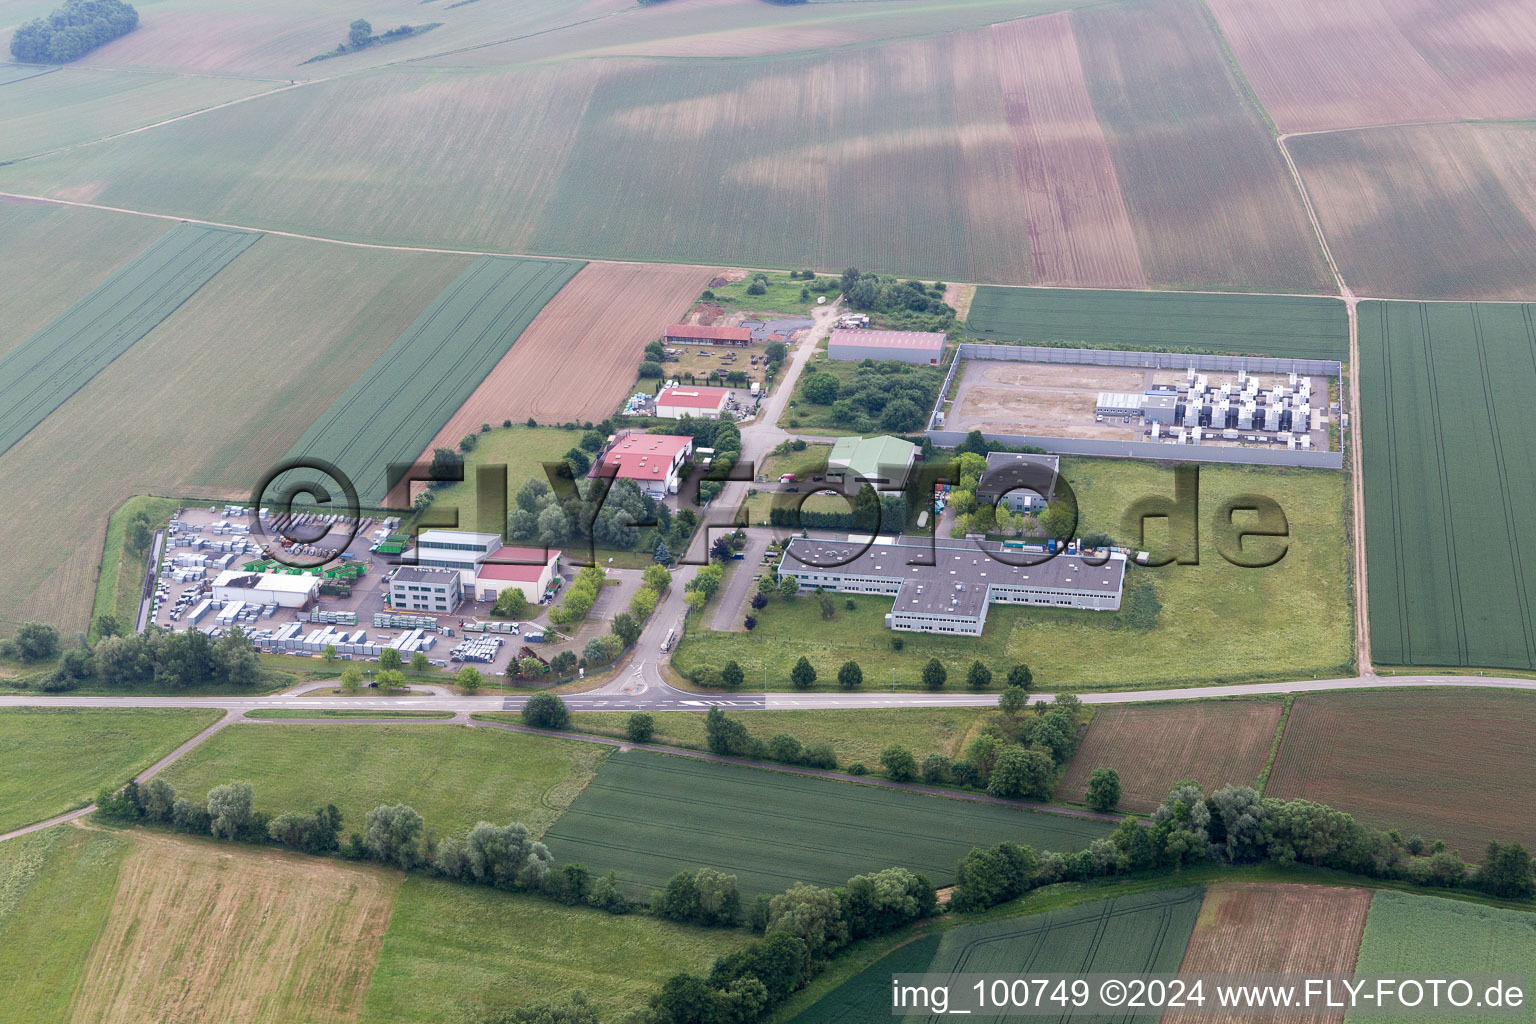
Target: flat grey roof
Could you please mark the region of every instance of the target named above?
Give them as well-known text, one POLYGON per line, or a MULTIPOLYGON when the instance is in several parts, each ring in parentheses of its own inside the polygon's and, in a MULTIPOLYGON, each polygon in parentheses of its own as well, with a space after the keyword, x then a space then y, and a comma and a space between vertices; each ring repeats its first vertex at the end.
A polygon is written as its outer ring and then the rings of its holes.
POLYGON ((1000 542, 939 540, 930 550, 928 541, 916 538, 878 539, 860 552, 864 542, 844 539, 794 538, 786 550, 783 566, 794 571, 825 572, 905 581, 897 599, 896 610, 975 616, 984 602, 986 588, 991 585, 1022 586, 1113 595, 1120 591, 1126 566, 1123 558, 1113 558, 1101 565, 1091 565, 1080 556, 1050 555, 1005 549, 1000 542), (926 559, 931 550, 932 565, 908 564, 912 559, 926 559), (974 608, 976 612, 954 611, 950 608, 974 608), (1037 560, 1034 564, 1009 564, 1037 560))
POLYGON ((451 577, 456 579, 460 578, 460 573, 456 570, 443 568, 402 566, 396 572, 392 582, 405 583, 444 583, 451 577))
POLYGON ((1038 493, 1048 502, 1054 495, 1054 488, 1059 468, 1059 457, 1055 455, 991 452, 986 457, 987 467, 978 485, 978 494, 995 497, 1021 487, 1028 488, 1038 493))

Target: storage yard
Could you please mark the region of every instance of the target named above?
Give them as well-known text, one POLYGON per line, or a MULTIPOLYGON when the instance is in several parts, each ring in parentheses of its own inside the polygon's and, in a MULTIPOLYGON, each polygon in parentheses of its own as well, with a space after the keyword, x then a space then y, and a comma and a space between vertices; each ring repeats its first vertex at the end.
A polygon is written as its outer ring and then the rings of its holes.
POLYGON ((1328 451, 1332 413, 1329 376, 1181 370, 1127 366, 1104 366, 971 360, 962 367, 954 402, 943 422, 948 431, 980 430, 984 433, 1192 444, 1277 446, 1288 449, 1328 451))

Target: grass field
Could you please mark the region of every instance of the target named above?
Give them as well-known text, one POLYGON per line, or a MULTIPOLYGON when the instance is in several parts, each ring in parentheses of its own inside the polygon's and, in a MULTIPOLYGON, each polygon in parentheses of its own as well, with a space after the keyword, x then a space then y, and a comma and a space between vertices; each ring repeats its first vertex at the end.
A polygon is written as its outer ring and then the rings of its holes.
POLYGON ((1181 352, 1203 352, 1343 360, 1348 358, 1348 322, 1343 302, 1333 299, 1295 296, 1190 294, 993 287, 978 287, 967 323, 967 334, 982 341, 1181 352))
POLYGON ((1127 811, 1151 812, 1176 783, 1193 778, 1209 793, 1225 785, 1254 785, 1265 766, 1283 708, 1278 701, 1221 701, 1182 704, 1111 706, 1099 710, 1058 785, 1054 798, 1082 803, 1091 771, 1099 767, 1113 767, 1120 776, 1123 794, 1120 807, 1127 811))
POLYGON ((290 457, 327 459, 351 477, 364 503, 385 498, 389 465, 413 462, 503 356, 540 310, 581 267, 577 263, 482 257, 449 286, 416 320, 329 408, 290 449, 290 457))
POLYGON ((132 629, 137 616, 144 582, 147 553, 134 553, 125 546, 125 535, 128 523, 142 513, 156 526, 163 525, 182 504, 175 499, 136 495, 114 510, 108 520, 96 594, 91 616, 92 625, 102 614, 112 614, 125 629, 132 629))
MULTIPOLYGON (((1282 974, 1314 976, 1352 975, 1373 894, 1368 891, 1328 886, 1222 883, 1208 887, 1179 971, 1183 974, 1282 974)), ((1241 1021, 1244 1017, 1169 1013, 1163 1020, 1187 1024, 1197 1021, 1241 1021)), ((1339 1015, 1325 1012, 1296 1018, 1319 1024, 1339 1020, 1339 1015)))
MULTIPOLYGON (((1503 910, 1430 896, 1411 895, 1391 891, 1376 893, 1372 901, 1356 966, 1358 975, 1393 977, 1464 977, 1477 974, 1529 973, 1536 956, 1536 915, 1526 911, 1503 910)), ((1460 1020, 1482 1022, 1536 1022, 1536 1006, 1528 998, 1522 1012, 1479 1015, 1459 1013, 1460 1020)), ((1430 1016, 1394 1013, 1391 1020, 1405 1024, 1422 1024, 1434 1019, 1430 1016)), ((1372 1014, 1347 1014, 1346 1024, 1370 1021, 1372 1014)))
POLYGON ((216 710, 25 709, 13 708, 0 711, 0 833, 87 805, 102 785, 124 782, 221 717, 216 710))
POLYGON ((275 83, 229 78, 204 79, 85 68, 66 67, 57 72, 8 83, 0 95, 0 160, 16 160, 130 130, 276 87, 275 83))
POLYGON ((807 314, 818 305, 818 299, 824 297, 830 302, 836 299, 841 290, 841 278, 822 275, 814 280, 790 279, 788 272, 769 272, 764 275, 768 281, 763 295, 748 294, 747 290, 753 283, 756 274, 749 274, 736 280, 717 285, 711 284, 707 286, 714 296, 712 303, 728 310, 738 310, 754 313, 807 314), (806 300, 801 298, 802 289, 809 289, 810 295, 806 300), (826 286, 818 288, 818 282, 826 286))
POLYGON ((1536 826, 1522 799, 1536 779, 1529 752, 1536 747, 1536 705, 1527 694, 1511 691, 1457 689, 1305 695, 1296 698, 1265 794, 1282 798, 1300 797, 1335 806, 1374 826, 1446 841, 1469 861, 1480 860, 1489 840, 1518 841, 1529 847, 1536 845, 1536 826))
POLYGON ((120 865, 132 844, 117 835, 65 826, 41 831, 0 844, 0 989, 5 995, 5 1018, 16 1024, 44 1024, 75 1019, 70 1012, 71 996, 86 973, 86 963, 113 901, 120 865))
POLYGON ((15 444, 83 386, 163 321, 260 237, 249 233, 183 225, 169 232, 41 330, 0 358, 0 455, 15 444))
POLYGON ((260 708, 245 713, 243 717, 257 719, 322 719, 326 718, 403 719, 448 719, 454 717, 453 711, 420 711, 318 708, 314 710, 290 708, 260 708))
POLYGON ((779 892, 798 882, 834 886, 859 873, 897 865, 924 872, 937 884, 949 884, 958 859, 973 847, 1009 839, 1047 849, 1077 850, 1109 830, 1104 823, 1061 816, 636 751, 614 754, 572 807, 544 836, 558 863, 580 861, 599 873, 612 869, 633 890, 662 886, 675 872, 709 866, 737 875, 744 892, 779 892))
MULTIPOLYGON (((33 617, 56 623, 67 635, 88 625, 109 513, 135 494, 247 500, 252 487, 321 413, 468 263, 468 258, 345 248, 266 235, 0 458, 0 519, 28 527, 0 532, 0 559, 8 585, 0 599, 0 632, 33 617)), ((105 248, 115 247, 119 227, 142 223, 99 211, 80 210, 82 239, 94 224, 105 248)), ((44 245, 34 259, 45 267, 61 266, 60 286, 82 279, 87 262, 54 264, 67 255, 44 245)))
MULTIPOLYGON (((477 473, 480 466, 507 466, 508 508, 512 507, 512 497, 530 478, 548 484, 542 463, 557 461, 580 440, 581 433, 553 427, 529 428, 517 420, 511 428, 503 428, 498 419, 490 432, 481 434, 474 450, 464 456, 464 481, 443 484, 433 489, 432 515, 439 515, 457 509, 461 529, 501 533, 506 527, 504 515, 499 522, 481 521, 478 515, 477 473)), ((456 440, 450 446, 457 450, 456 440)), ((471 431, 478 432, 477 424, 471 431)))
MULTIPOLYGON (((881 708, 806 711, 754 710, 732 715, 742 721, 752 734, 765 740, 778 733, 793 735, 804 743, 830 742, 842 766, 858 761, 874 770, 880 752, 894 743, 911 750, 919 761, 932 752, 958 758, 970 736, 989 711, 977 708, 881 709, 881 708)), ((656 731, 654 743, 706 750, 703 712, 654 712, 656 731)), ((623 738, 628 712, 578 712, 573 714, 574 727, 579 731, 623 738)))
POLYGON ((414 807, 440 837, 487 819, 498 824, 522 822, 538 835, 571 804, 610 751, 599 745, 494 730, 440 725, 283 725, 236 725, 216 735, 169 767, 163 775, 178 790, 200 796, 216 785, 241 780, 253 783, 256 808, 273 814, 336 803, 345 816, 345 830, 360 830, 367 811, 381 804, 403 802, 414 807))
POLYGON ((1536 129, 1526 122, 1511 124, 1453 124, 1406 126, 1301 136, 1287 142, 1344 279, 1358 294, 1387 298, 1529 299, 1536 282, 1536 184, 1528 171, 1536 157, 1536 129))
POLYGON ((1359 308, 1367 554, 1373 661, 1388 664, 1536 668, 1536 591, 1523 569, 1524 551, 1536 551, 1536 476, 1526 455, 1536 444, 1536 425, 1517 411, 1536 381, 1530 346, 1536 345, 1536 320, 1529 305, 1369 303, 1359 308), (1473 536, 1479 543, 1457 543, 1473 536))
POLYGON ((550 1000, 581 990, 605 1019, 614 1019, 641 1004, 669 976, 684 970, 705 973, 713 959, 748 939, 745 933, 682 927, 642 915, 615 917, 586 907, 566 907, 534 897, 410 876, 399 891, 361 1017, 362 1024, 414 1024, 419 1021, 449 1021, 550 1000))
MULTIPOLYGON (((883 626, 891 598, 853 594, 854 611, 838 596, 832 621, 824 621, 813 598, 771 599, 752 634, 691 630, 672 655, 678 671, 737 660, 759 687, 766 666, 771 689, 790 689, 789 670, 804 655, 818 671, 817 687, 831 689, 843 661, 858 661, 869 689, 889 687, 918 688, 923 665, 934 656, 948 667, 950 690, 961 688, 969 663, 980 658, 999 676, 1016 662, 1030 665, 1038 687, 1082 689, 1344 672, 1353 658, 1345 513, 1346 477, 1338 472, 1203 466, 1200 474, 1200 564, 1129 569, 1126 598, 1119 612, 994 605, 981 638, 907 633, 900 652, 892 650, 892 633, 883 626), (1290 535, 1285 556, 1271 568, 1251 569, 1230 565, 1214 550, 1214 515, 1226 497, 1252 493, 1269 495, 1285 510, 1290 535)), ((1062 459, 1061 472, 1078 494, 1082 532, 1101 530, 1127 544, 1137 541, 1121 520, 1142 496, 1171 495, 1173 470, 1163 465, 1107 459, 1062 459)), ((1147 539, 1155 547, 1167 537, 1152 520, 1147 539)))
POLYGON ((164 223, 151 219, 20 200, 0 199, 0 233, 8 242, 0 251, 0 278, 8 283, 0 293, 0 357, 65 310, 74 299, 87 293, 166 231, 164 223))
POLYGON ((122 864, 111 907, 70 1005, 68 1020, 80 1022, 156 1022, 170 1020, 235 1020, 255 1022, 325 1022, 356 1019, 402 877, 398 872, 235 844, 160 835, 136 835, 122 864))

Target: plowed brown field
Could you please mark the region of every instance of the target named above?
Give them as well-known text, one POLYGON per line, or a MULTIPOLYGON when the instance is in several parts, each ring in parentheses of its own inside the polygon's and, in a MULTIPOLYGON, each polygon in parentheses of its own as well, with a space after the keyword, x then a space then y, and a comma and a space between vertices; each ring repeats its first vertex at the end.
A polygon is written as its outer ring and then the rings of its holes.
POLYGON ((991 35, 996 51, 1006 117, 1011 132, 1028 214, 1035 283, 1117 287, 1146 287, 1135 237, 1103 131, 1095 117, 1069 16, 1062 13, 992 26, 991 35))
POLYGON ((591 263, 581 270, 538 314, 508 352, 422 454, 429 459, 432 447, 451 447, 486 422, 499 426, 507 417, 518 423, 531 416, 541 423, 599 421, 617 410, 632 385, 645 344, 660 338, 666 326, 682 315, 717 271, 706 267, 657 264, 591 263))
POLYGON ((118 887, 108 919, 93 948, 68 1018, 77 1022, 239 1021, 290 1024, 356 1020, 373 970, 402 876, 397 873, 242 846, 140 834, 119 873, 118 887))
POLYGON ((1536 109, 1536 8, 1510 0, 1469 0, 1452 4, 1426 0, 1211 0, 1210 6, 1255 91, 1280 129, 1289 132, 1425 121, 1529 117, 1536 109))
POLYGON ((1098 712, 1056 790, 1056 799, 1083 801, 1090 772, 1097 767, 1112 767, 1119 773, 1122 785, 1121 809, 1142 812, 1152 811, 1175 783, 1192 778, 1209 791, 1227 784, 1252 785, 1264 767, 1282 709, 1280 703, 1264 701, 1225 701, 1167 705, 1108 707, 1098 712))
MULTIPOLYGON (((1262 973, 1318 976, 1353 973, 1371 897, 1369 891, 1322 886, 1277 884, 1221 883, 1209 887, 1181 966, 1180 973, 1262 973)), ((1189 1016, 1169 1012, 1163 1018, 1163 1024, 1210 1024, 1229 1021, 1266 1022, 1282 1020, 1276 1016, 1189 1016)), ((1342 1021, 1344 1014, 1321 1014, 1283 1017, 1284 1021, 1314 1024, 1342 1021)))
POLYGON ((1489 840, 1518 841, 1530 848, 1536 844, 1536 820, 1529 811, 1528 796, 1536 779, 1530 751, 1536 750, 1536 703, 1528 694, 1512 691, 1418 691, 1410 692, 1362 692, 1298 697, 1266 788, 1266 796, 1314 800, 1350 813, 1370 825, 1443 840, 1470 862, 1480 859, 1489 840))

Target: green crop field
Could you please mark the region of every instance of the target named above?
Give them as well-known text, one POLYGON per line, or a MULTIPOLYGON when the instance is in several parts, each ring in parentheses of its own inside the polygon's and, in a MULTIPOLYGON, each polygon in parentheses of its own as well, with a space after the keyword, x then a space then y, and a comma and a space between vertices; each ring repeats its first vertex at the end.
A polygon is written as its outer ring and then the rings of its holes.
POLYGON ((0 833, 87 805, 102 785, 125 782, 218 719, 221 713, 213 710, 26 709, 12 708, 0 711, 0 833))
POLYGON ((360 1019, 365 1024, 415 1024, 420 1021, 475 1019, 491 1012, 548 1001, 580 990, 607 1020, 639 1007, 669 976, 684 970, 705 973, 714 959, 749 939, 744 932, 676 926, 642 914, 618 917, 584 907, 565 907, 537 897, 459 885, 412 874, 400 888, 360 1019))
POLYGON ((336 725, 295 724, 235 725, 216 735, 173 764, 163 775, 176 789, 201 796, 216 785, 241 780, 253 783, 256 808, 273 814, 335 803, 344 813, 347 830, 360 829, 367 811, 382 803, 404 802, 414 807, 439 837, 485 820, 500 824, 521 821, 537 834, 558 817, 584 787, 610 750, 598 745, 488 729, 426 724, 336 725))
POLYGON ((968 335, 985 341, 1180 352, 1200 352, 1343 360, 1348 358, 1348 323, 1342 300, 1306 296, 1189 294, 982 286, 977 289, 967 324, 968 335))
POLYGON ((260 236, 251 233, 182 225, 164 235, 141 254, 33 336, 0 358, 0 453, 4 453, 84 385, 157 326, 260 236))
POLYGON ((230 78, 199 78, 70 67, 48 74, 7 82, 0 68, 0 126, 0 160, 14 160, 133 129, 276 87, 276 83, 230 78))
POLYGON ((1536 446, 1536 422, 1524 411, 1536 381, 1531 352, 1536 342, 1532 305, 1367 302, 1359 306, 1367 559, 1373 661, 1388 664, 1536 669, 1536 576, 1523 572, 1524 553, 1536 554, 1536 466, 1528 456, 1536 446))
POLYGON ((798 882, 834 886, 859 873, 897 865, 924 872, 937 884, 949 884, 957 861, 973 847, 1010 839, 1044 849, 1076 850, 1108 832, 1108 825, 1095 821, 637 751, 615 753, 565 815, 544 836, 558 862, 580 861, 599 873, 612 869, 632 890, 660 886, 677 871, 709 866, 737 875, 744 892, 779 892, 798 882))
MULTIPOLYGON (((790 734, 805 743, 831 743, 841 766, 860 761, 873 770, 877 765, 880 752, 894 743, 912 751, 919 761, 933 752, 957 758, 990 711, 984 708, 866 708, 862 709, 778 710, 749 710, 733 713, 756 736, 765 740, 778 733, 790 734)), ((655 743, 699 749, 707 749, 703 712, 655 712, 655 743)), ((577 731, 623 738, 628 712, 578 712, 572 715, 577 731)))
POLYGON ((413 462, 517 339, 538 312, 584 264, 574 262, 488 257, 478 259, 422 312, 415 322, 347 389, 292 447, 289 456, 327 459, 351 477, 364 503, 385 498, 389 465, 413 462))
POLYGON ((0 85, 6 85, 42 75, 49 74, 60 70, 58 66, 47 67, 32 65, 25 65, 6 62, 0 64, 0 85))
MULTIPOLYGON (((934 656, 947 666, 949 689, 962 689, 968 665, 979 658, 999 676, 1015 663, 1029 664, 1040 687, 1085 689, 1346 673, 1353 655, 1345 474, 1334 471, 1201 466, 1199 564, 1128 569, 1126 595, 1119 612, 993 605, 981 638, 911 633, 900 635, 902 650, 893 650, 894 634, 883 625, 892 598, 873 595, 836 595, 831 620, 825 620, 814 597, 770 598, 751 633, 691 629, 672 655, 672 666, 680 672, 737 660, 758 688, 766 667, 771 689, 790 689, 789 670, 802 655, 818 671, 817 689, 834 689, 837 670, 847 659, 859 662, 868 689, 900 688, 919 688, 922 667, 934 656), (1267 569, 1242 568, 1229 563, 1216 551, 1214 519, 1225 498, 1256 493, 1274 498, 1286 514, 1289 532, 1284 558, 1267 569)), ((1124 515, 1139 498, 1173 495, 1171 466, 1130 460, 1063 458, 1060 471, 1078 494, 1082 532, 1102 531, 1124 544, 1136 544, 1135 532, 1125 530, 1124 515)), ((1146 541, 1154 547, 1167 539, 1161 521, 1149 521, 1146 541)))
MULTIPOLYGON (((1051 973, 1176 973, 1199 914, 1205 890, 1197 886, 1093 900, 1063 909, 956 927, 939 935, 930 935, 896 949, 837 987, 793 1019, 794 1024, 873 1024, 890 1018, 890 977, 896 973, 962 973, 1014 976, 1024 972, 1051 973)), ((1113 1018, 1124 1021, 1157 1019, 1133 1016, 1113 1018)))
MULTIPOLYGON (((1532 964, 1536 962, 1536 913, 1505 910, 1435 897, 1380 890, 1373 897, 1355 970, 1357 976, 1403 978, 1454 978, 1482 974, 1524 974, 1527 980, 1525 1005, 1520 1011, 1491 1014, 1457 1014, 1458 1021, 1518 1023, 1536 1021, 1536 1003, 1528 999, 1532 964)), ((1392 1013, 1393 1024, 1416 1024, 1445 1019, 1441 1016, 1392 1013)), ((1385 1018, 1367 1013, 1347 1013, 1344 1024, 1360 1024, 1385 1018)))
POLYGON ((59 827, 0 843, 0 990, 5 998, 4 1018, 16 1024, 44 1024, 71 1019, 69 1009, 73 994, 85 971, 89 955, 106 919, 117 884, 120 864, 132 844, 108 832, 59 827))

